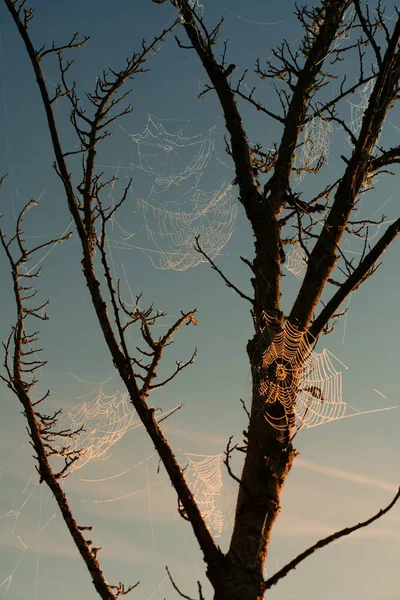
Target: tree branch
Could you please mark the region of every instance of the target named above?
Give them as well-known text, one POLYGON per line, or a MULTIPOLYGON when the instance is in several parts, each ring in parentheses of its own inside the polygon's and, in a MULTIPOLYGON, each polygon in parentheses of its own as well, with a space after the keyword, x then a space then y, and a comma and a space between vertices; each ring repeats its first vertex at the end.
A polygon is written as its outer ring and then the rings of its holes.
POLYGON ((212 34, 208 33, 202 19, 197 16, 187 0, 176 0, 175 4, 179 10, 185 30, 192 45, 199 57, 209 77, 219 99, 224 112, 226 126, 231 138, 232 154, 235 166, 236 174, 241 194, 241 201, 246 210, 255 202, 258 196, 257 184, 253 175, 251 166, 252 164, 248 141, 243 125, 242 119, 238 110, 234 93, 231 88, 224 67, 218 63, 212 51, 212 34))
POLYGON ((334 533, 320 540, 315 544, 297 556, 264 583, 264 591, 268 590, 284 577, 300 563, 311 555, 316 551, 341 538, 342 537, 347 536, 360 529, 368 526, 386 514, 396 503, 400 497, 400 487, 391 502, 383 509, 370 518, 351 527, 348 527, 334 533))
POLYGON ((400 55, 397 49, 400 38, 400 16, 399 16, 382 62, 382 66, 376 78, 373 90, 363 120, 357 143, 340 182, 333 203, 317 241, 314 246, 309 259, 306 274, 290 314, 289 320, 301 329, 308 326, 318 303, 326 283, 332 272, 338 260, 336 253, 362 187, 369 173, 370 159, 388 111, 391 107, 398 93, 398 84, 400 73, 400 55))
POLYGON ((195 238, 195 242, 194 246, 196 251, 203 255, 210 264, 213 270, 215 270, 221 277, 224 281, 227 287, 234 290, 240 297, 248 301, 254 306, 254 299, 253 299, 242 292, 233 284, 228 280, 222 272, 217 266, 214 262, 201 247, 199 241, 201 236, 197 235, 195 238))
POLYGON ((171 583, 173 587, 180 596, 186 600, 196 600, 191 597, 185 594, 179 589, 172 576, 168 568, 168 566, 165 566, 166 570, 171 583))
MULTIPOLYGON (((85 122, 90 123, 90 130, 85 134, 76 129, 79 139, 86 135, 88 142, 85 153, 82 182, 76 189, 73 185, 71 175, 66 165, 51 101, 40 64, 27 30, 26 21, 21 19, 20 12, 12 0, 4 0, 24 43, 36 77, 45 111, 56 160, 56 170, 63 183, 69 209, 75 223, 81 243, 83 258, 81 263, 95 312, 112 360, 124 383, 134 406, 164 465, 174 488, 187 514, 202 552, 208 565, 217 568, 222 558, 222 553, 215 543, 175 456, 155 418, 153 409, 149 408, 146 399, 146 394, 139 390, 133 370, 131 361, 127 359, 117 339, 109 314, 107 304, 101 294, 101 283, 97 275, 93 258, 96 235, 94 228, 94 216, 92 204, 94 190, 93 185, 95 172, 96 144, 108 134, 97 135, 108 109, 113 106, 113 94, 137 72, 149 53, 155 51, 157 45, 175 24, 161 34, 147 47, 143 41, 142 50, 128 59, 126 68, 118 73, 111 71, 111 76, 103 73, 103 78, 98 79, 94 93, 88 97, 96 108, 93 119, 85 122), (75 195, 75 188, 81 195, 83 203, 75 195), (82 209, 84 214, 82 219, 81 213, 82 209)), ((110 600, 105 594, 104 599, 110 600)), ((168 333, 172 335, 171 329, 168 333)))
POLYGON ((308 332, 316 340, 347 296, 360 286, 367 277, 369 273, 376 263, 400 232, 400 218, 393 222, 388 228, 375 245, 366 255, 359 265, 340 287, 331 299, 327 303, 310 327, 308 332))

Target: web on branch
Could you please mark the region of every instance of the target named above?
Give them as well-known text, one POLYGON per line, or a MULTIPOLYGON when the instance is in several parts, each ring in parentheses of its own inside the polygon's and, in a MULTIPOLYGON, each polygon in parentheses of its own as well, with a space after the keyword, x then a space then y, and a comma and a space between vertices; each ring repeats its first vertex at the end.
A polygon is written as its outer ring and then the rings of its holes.
MULTIPOLYGON (((143 215, 144 227, 135 233, 129 232, 115 220, 122 234, 118 239, 112 239, 112 246, 125 249, 134 248, 140 250, 149 257, 156 268, 183 271, 207 260, 204 256, 195 250, 195 240, 198 235, 200 244, 206 255, 214 259, 228 242, 235 228, 238 212, 236 194, 232 185, 222 182, 217 189, 208 192, 202 184, 202 178, 212 156, 215 157, 216 131, 215 126, 203 133, 190 137, 184 137, 181 131, 171 133, 165 129, 163 123, 149 115, 145 130, 139 134, 129 134, 134 143, 138 158, 132 163, 141 173, 145 180, 142 184, 150 190, 148 196, 144 195, 137 201, 138 211, 143 215)), ((137 179, 135 189, 139 189, 141 181, 137 179)))
POLYGON ((303 142, 300 147, 298 159, 298 163, 296 167, 296 176, 299 182, 303 180, 306 175, 311 172, 317 172, 328 159, 332 130, 332 124, 321 117, 312 117, 306 124, 302 133, 303 142))
POLYGON ((263 330, 269 337, 269 347, 264 353, 260 376, 259 393, 262 400, 267 421, 277 429, 285 430, 288 425, 298 431, 303 427, 313 427, 341 419, 390 410, 398 407, 388 407, 362 411, 345 403, 342 398, 342 372, 336 369, 335 362, 347 367, 329 351, 324 348, 321 353, 313 350, 306 334, 287 321, 283 329, 271 337, 270 331, 271 319, 264 314, 265 326, 263 330), (282 423, 282 418, 276 418, 268 408, 273 404, 280 404, 284 410, 286 423, 282 423))
POLYGON ((290 250, 286 254, 286 258, 283 266, 296 277, 302 280, 307 270, 307 257, 306 253, 299 243, 295 243, 290 246, 290 250))
MULTIPOLYGON (((302 427, 314 427, 330 421, 342 418, 345 414, 346 406, 342 399, 342 373, 336 370, 332 360, 333 356, 325 349, 320 353, 313 351, 304 332, 300 331, 288 321, 282 330, 274 335, 272 342, 264 354, 262 370, 264 375, 261 379, 260 386, 260 396, 266 400, 266 419, 274 426, 280 429, 286 427, 269 414, 268 404, 279 403, 284 409, 288 423, 298 429, 302 427)), ((270 320, 266 317, 267 327, 270 320)))
POLYGON ((215 537, 219 537, 223 529, 223 514, 216 504, 216 500, 220 494, 223 485, 222 481, 221 464, 223 458, 222 454, 212 456, 195 454, 190 454, 184 453, 189 463, 185 472, 202 515, 205 520, 208 527, 214 533, 215 537))
MULTIPOLYGON (((189 212, 173 211, 155 206, 144 200, 140 200, 138 204, 142 208, 145 222, 145 226, 148 239, 152 242, 153 248, 140 248, 143 252, 149 256, 154 266, 159 269, 171 269, 179 271, 184 271, 205 261, 204 257, 195 250, 194 243, 196 236, 200 236, 200 243, 202 248, 210 258, 214 259, 228 242, 235 228, 238 211, 231 185, 223 184, 218 190, 208 193, 198 189, 193 193, 193 210, 189 212)), ((125 246, 122 240, 119 245, 125 246)))
POLYGON ((369 101, 375 82, 373 79, 365 84, 358 92, 357 94, 351 97, 348 101, 350 108, 350 121, 349 126, 352 132, 357 136, 361 130, 362 122, 365 110, 367 108, 369 101))
POLYGON ((74 472, 93 460, 106 460, 109 456, 109 450, 129 431, 139 425, 136 413, 131 404, 127 393, 121 394, 105 395, 101 389, 93 398, 78 405, 66 414, 60 425, 62 429, 81 430, 75 439, 69 440, 69 450, 81 451, 81 457, 71 465, 69 472, 74 472))
POLYGON ((216 127, 214 126, 204 133, 190 137, 183 137, 182 132, 170 133, 166 131, 161 121, 149 115, 145 129, 139 134, 128 134, 136 145, 140 164, 133 165, 152 176, 153 184, 157 188, 157 192, 165 191, 172 185, 177 185, 189 177, 194 176, 199 179, 210 160, 215 148, 215 135, 216 127))
MULTIPOLYGON (((107 460, 111 455, 110 450, 130 431, 142 425, 130 400, 128 393, 117 392, 108 396, 101 390, 88 393, 84 398, 92 398, 82 402, 69 411, 60 422, 60 431, 70 430, 78 433, 74 438, 68 438, 68 452, 74 451, 80 454, 80 458, 70 465, 68 472, 71 473, 81 468, 93 460, 107 460)), ((158 413, 157 419, 161 419, 176 411, 177 406, 164 412, 158 413)))

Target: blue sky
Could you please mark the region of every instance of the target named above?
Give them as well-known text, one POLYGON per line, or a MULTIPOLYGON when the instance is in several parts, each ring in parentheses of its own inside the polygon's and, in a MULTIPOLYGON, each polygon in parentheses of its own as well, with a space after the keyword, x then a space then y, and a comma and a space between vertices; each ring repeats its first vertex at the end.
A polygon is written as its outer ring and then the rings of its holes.
MULTIPOLYGON (((130 136, 144 131, 149 113, 168 133, 190 138, 215 128, 215 148, 200 182, 207 193, 233 181, 233 170, 225 151, 222 114, 212 92, 199 102, 197 97, 207 80, 194 53, 179 50, 171 37, 149 64, 150 72, 135 78, 131 100, 135 111, 121 122, 99 153, 99 163, 107 175, 119 174, 109 199, 115 200, 130 176, 134 181, 129 201, 110 234, 110 252, 125 295, 143 293, 143 301, 167 312, 167 324, 183 310, 198 309, 198 327, 184 327, 166 357, 164 372, 199 348, 196 363, 166 388, 154 394, 150 402, 166 411, 182 403, 186 406, 167 421, 164 428, 183 465, 188 453, 215 455, 222 452, 230 435, 240 436, 246 420, 239 399, 250 402, 249 368, 245 348, 253 328, 247 303, 231 293, 205 263, 185 271, 157 270, 139 246, 154 251, 138 201, 143 199, 176 212, 190 212, 192 178, 151 195, 155 175, 141 171, 138 151, 149 152, 146 146, 139 147, 130 136), (122 228, 132 234, 121 249, 122 228)), ((199 555, 188 524, 177 516, 175 499, 164 472, 157 474, 157 462, 140 426, 128 432, 105 461, 94 462, 73 473, 65 484, 80 523, 93 525, 92 540, 103 549, 99 555, 109 582, 142 583, 133 594, 145 599, 176 598, 164 572, 166 563, 186 594, 195 595, 197 579, 201 579, 210 598, 199 555)), ((322 536, 367 517, 389 502, 399 482, 398 447, 399 410, 351 418, 300 432, 295 443, 301 453, 286 484, 267 567, 269 574, 322 536)), ((71 597, 97 597, 47 490, 37 487, 23 418, 15 398, 2 386, 0 408, 0 535, 0 599, 71 597)), ((53 156, 34 79, 12 21, 1 4, 0 172, 10 174, 1 194, 2 227, 10 233, 18 210, 31 198, 40 198, 40 205, 29 213, 24 232, 43 240, 69 229, 70 223, 62 191, 52 168, 53 156)), ((107 395, 123 391, 101 339, 81 274, 79 247, 75 239, 53 249, 43 261, 40 296, 50 300, 49 321, 42 326, 40 339, 48 365, 41 371, 38 392, 52 388, 48 408, 64 406, 66 412, 102 388, 107 395)), ((397 243, 385 254, 383 266, 350 301, 348 317, 339 323, 334 333, 320 342, 347 366, 334 362, 343 373, 343 400, 362 411, 397 405, 399 316, 398 249, 397 243)), ((376 525, 316 554, 290 574, 268 597, 301 600, 352 598, 392 600, 397 599, 400 513, 397 507, 376 525)), ((134 3, 121 0, 112 11, 108 2, 38 2, 31 34, 37 45, 67 38, 76 30, 92 36, 88 45, 75 55, 74 76, 82 93, 94 86, 96 74, 106 67, 117 68, 140 44, 142 36, 149 40, 173 19, 173 9, 143 0, 134 3)), ((283 35, 295 46, 302 32, 288 0, 267 7, 261 0, 224 2, 204 2, 204 16, 211 25, 224 15, 224 37, 229 38, 228 61, 251 69, 256 57, 266 58, 283 35)), ((249 273, 238 257, 253 255, 250 229, 240 208, 234 232, 217 262, 242 290, 250 292, 249 273)), ((363 200, 362 214, 396 216, 399 182, 394 176, 386 179, 363 200)), ((270 147, 280 134, 277 126, 242 106, 248 137, 270 147)), ((13 323, 14 307, 6 260, 0 256, 1 302, 0 335, 5 340, 13 323)), ((220 502, 226 520, 220 546, 226 548, 233 516, 235 488, 224 472, 220 502)), ((319 181, 321 186, 337 174, 346 143, 341 132, 334 131, 327 167, 319 181)), ((67 107, 62 101, 57 109, 61 137, 69 149, 76 143, 68 126, 67 107)), ((287 271, 283 283, 283 310, 289 309, 300 281, 287 271)), ((197 151, 186 146, 174 152, 171 173, 197 151)), ((390 145, 398 144, 395 110, 383 138, 390 145)), ((50 62, 44 69, 50 86, 57 82, 56 66, 50 62)), ((269 87, 259 84, 260 98, 275 103, 269 87)), ((306 195, 315 184, 307 178, 298 186, 306 195)))

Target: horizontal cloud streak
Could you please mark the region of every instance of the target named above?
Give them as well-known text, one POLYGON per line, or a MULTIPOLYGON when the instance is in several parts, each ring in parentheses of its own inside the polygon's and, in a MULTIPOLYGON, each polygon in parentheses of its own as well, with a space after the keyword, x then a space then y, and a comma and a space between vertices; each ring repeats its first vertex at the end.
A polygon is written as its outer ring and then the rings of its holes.
MULTIPOLYGON (((301 536, 308 536, 312 535, 318 538, 323 538, 343 528, 343 525, 338 524, 328 524, 321 521, 308 521, 293 515, 288 517, 284 520, 278 523, 276 530, 276 535, 284 537, 301 536)), ((398 532, 391 529, 380 527, 369 527, 353 533, 345 539, 357 537, 362 537, 368 539, 374 539, 378 540, 383 539, 398 541, 398 532)), ((340 543, 341 541, 334 542, 333 544, 340 543)))
POLYGON ((343 479, 351 482, 355 484, 364 485, 378 489, 393 492, 395 492, 398 486, 394 484, 384 480, 374 478, 358 473, 324 465, 317 464, 302 458, 298 458, 295 463, 296 466, 310 471, 332 477, 343 479))

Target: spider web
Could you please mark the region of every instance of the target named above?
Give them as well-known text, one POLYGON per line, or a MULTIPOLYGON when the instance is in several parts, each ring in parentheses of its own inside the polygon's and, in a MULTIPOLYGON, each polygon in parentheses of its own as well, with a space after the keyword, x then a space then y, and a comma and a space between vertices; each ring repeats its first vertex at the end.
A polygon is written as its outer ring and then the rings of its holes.
MULTIPOLYGON (((107 396, 101 389, 98 391, 94 390, 82 398, 89 398, 76 406, 68 412, 60 423, 60 430, 68 429, 78 432, 74 439, 68 439, 68 451, 79 451, 82 456, 69 467, 68 472, 72 473, 92 461, 107 460, 111 455, 110 451, 129 431, 142 426, 141 422, 138 418, 130 400, 128 393, 117 392, 107 396)), ((159 414, 159 418, 165 417, 168 413, 174 412, 176 408, 159 414)))
POLYGON ((211 455, 191 454, 185 453, 188 463, 185 473, 191 485, 192 490, 202 515, 209 529, 214 532, 215 537, 219 537, 223 529, 223 515, 216 503, 216 499, 220 495, 223 483, 222 481, 221 465, 223 454, 211 455))
POLYGON ((138 134, 129 134, 137 150, 137 163, 132 163, 147 179, 146 185, 150 184, 150 191, 147 197, 140 198, 137 202, 138 211, 143 217, 144 227, 136 233, 129 232, 116 221, 122 235, 117 239, 111 241, 113 246, 126 249, 133 248, 140 250, 149 257, 156 268, 183 271, 208 260, 194 249, 195 239, 199 235, 201 248, 213 260, 228 242, 235 228, 238 212, 235 192, 232 185, 224 181, 215 190, 207 191, 201 183, 201 179, 215 152, 216 135, 214 126, 204 133, 190 137, 184 137, 181 130, 172 134, 167 131, 161 121, 150 115, 144 130, 138 134))
POLYGON ((291 245, 289 252, 287 252, 285 261, 283 265, 286 269, 298 278, 303 279, 307 269, 307 257, 306 253, 299 243, 295 243, 291 245))
MULTIPOLYGON (((282 330, 275 334, 269 347, 263 355, 263 371, 267 376, 260 384, 260 396, 265 399, 266 404, 272 404, 277 402, 283 406, 287 420, 298 429, 304 426, 311 427, 323 424, 330 421, 342 418, 345 412, 346 406, 342 399, 342 373, 336 370, 332 360, 333 356, 325 349, 319 353, 313 351, 304 333, 291 324, 287 322, 282 330)), ((270 414, 267 407, 265 416, 269 422, 279 429, 284 429, 287 423, 283 425, 270 414)), ((266 317, 267 326, 271 321, 266 317)))
MULTIPOLYGON (((121 394, 106 395, 101 389, 92 399, 86 400, 67 413, 60 425, 61 430, 68 429, 81 432, 73 439, 68 441, 69 450, 81 451, 81 457, 71 465, 69 472, 71 473, 81 468, 92 460, 106 460, 109 456, 109 451, 128 431, 140 425, 127 393, 121 394)), ((94 395, 91 391, 89 395, 94 395)))
MULTIPOLYGON (((355 96, 348 100, 350 107, 350 119, 349 127, 356 137, 361 130, 362 122, 365 110, 368 105, 370 96, 372 92, 375 82, 374 80, 370 80, 363 86, 355 96)), ((348 138, 349 144, 352 141, 348 138)))
POLYGON ((154 266, 159 269, 173 269, 182 272, 207 260, 194 249, 195 236, 199 236, 201 246, 210 258, 214 259, 228 242, 235 228, 238 211, 234 198, 231 185, 223 184, 219 189, 213 192, 207 193, 197 188, 193 196, 193 212, 187 212, 173 211, 158 207, 144 200, 140 200, 138 204, 142 208, 144 217, 147 236, 153 245, 153 249, 140 249, 149 256, 154 266))
POLYGON ((296 178, 300 183, 308 173, 319 170, 322 165, 327 161, 328 157, 332 131, 332 124, 328 121, 320 117, 312 117, 305 125, 302 136, 303 141, 300 147, 298 162, 296 169, 296 178))
POLYGON ((215 147, 216 129, 215 125, 205 132, 191 137, 184 137, 181 130, 175 133, 170 133, 166 131, 161 121, 148 114, 146 127, 140 134, 128 134, 137 147, 139 163, 133 166, 152 176, 153 186, 157 188, 157 192, 165 191, 172 185, 177 185, 189 177, 194 176, 199 179, 210 160, 215 147))
MULTIPOLYGON (((325 349, 320 352, 314 351, 307 339, 306 334, 287 321, 284 328, 273 336, 272 340, 263 357, 262 371, 264 376, 261 380, 259 390, 260 396, 265 402, 265 417, 271 425, 278 429, 284 430, 288 424, 295 427, 296 431, 304 427, 314 427, 333 421, 369 413, 390 410, 395 407, 384 408, 367 411, 360 411, 344 402, 342 396, 342 373, 336 368, 335 363, 339 363, 347 369, 332 353, 325 349), (282 419, 274 417, 268 409, 268 405, 278 403, 284 408, 287 423, 282 424, 282 419)), ((264 315, 267 328, 271 322, 268 316, 264 315)))

